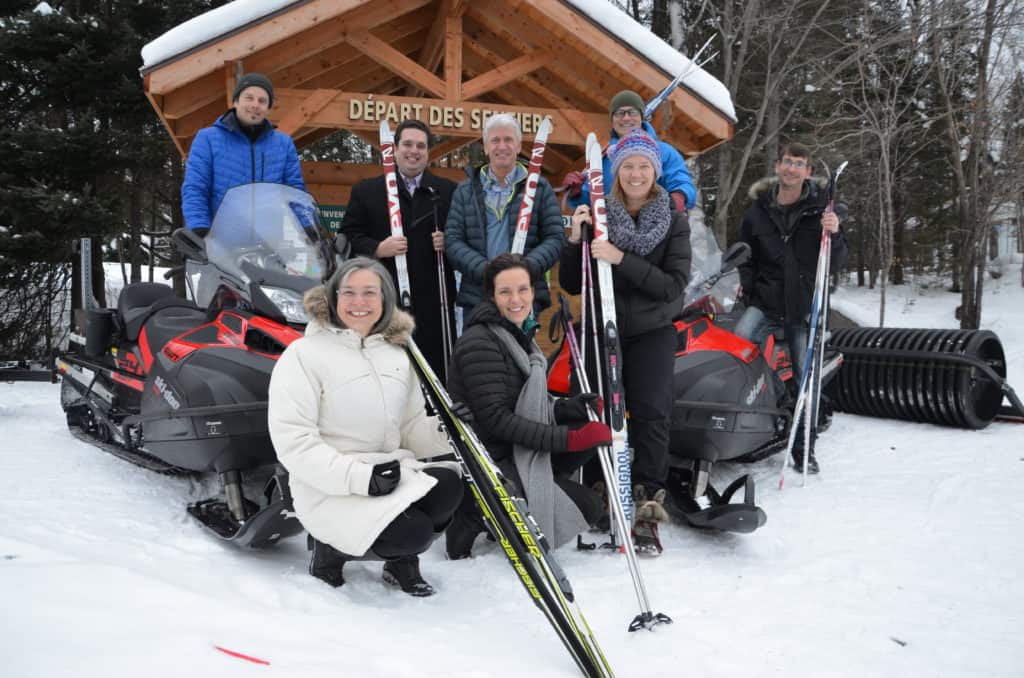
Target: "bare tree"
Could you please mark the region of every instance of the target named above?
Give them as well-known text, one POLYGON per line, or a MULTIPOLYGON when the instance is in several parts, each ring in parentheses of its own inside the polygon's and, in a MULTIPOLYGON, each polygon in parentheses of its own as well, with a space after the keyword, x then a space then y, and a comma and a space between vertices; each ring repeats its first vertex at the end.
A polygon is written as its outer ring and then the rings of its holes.
POLYGON ((924 37, 920 13, 914 5, 888 13, 870 5, 865 7, 857 23, 856 46, 852 51, 852 69, 834 74, 833 88, 843 92, 833 115, 819 126, 819 135, 830 139, 830 143, 841 144, 848 138, 858 139, 875 166, 874 189, 878 209, 877 232, 877 269, 880 285, 879 327, 884 326, 886 307, 886 290, 897 249, 897 238, 903 218, 896 208, 899 175, 909 160, 927 143, 922 134, 934 120, 923 108, 921 92, 928 84, 928 64, 916 55, 916 47, 924 37), (852 77, 852 82, 844 82, 840 77, 852 77))
POLYGON ((943 117, 947 155, 953 174, 958 216, 961 293, 961 328, 979 328, 982 311, 982 296, 991 216, 1001 197, 1010 193, 1006 182, 1014 179, 996 172, 993 115, 995 103, 1006 94, 1008 84, 994 78, 994 66, 1008 47, 1007 41, 1015 37, 1014 22, 1019 21, 1020 0, 986 0, 981 7, 964 0, 928 0, 932 67, 943 117))
POLYGON ((748 167, 754 157, 764 151, 767 145, 775 141, 797 111, 804 96, 804 87, 794 87, 794 79, 808 71, 812 60, 821 58, 821 52, 807 49, 812 36, 819 30, 822 18, 831 1, 809 2, 797 1, 781 4, 752 0, 745 2, 723 0, 716 21, 721 42, 720 48, 721 78, 737 107, 739 118, 736 137, 732 145, 717 151, 718 188, 715 205, 714 232, 721 243, 726 241, 731 208, 741 190, 748 167))

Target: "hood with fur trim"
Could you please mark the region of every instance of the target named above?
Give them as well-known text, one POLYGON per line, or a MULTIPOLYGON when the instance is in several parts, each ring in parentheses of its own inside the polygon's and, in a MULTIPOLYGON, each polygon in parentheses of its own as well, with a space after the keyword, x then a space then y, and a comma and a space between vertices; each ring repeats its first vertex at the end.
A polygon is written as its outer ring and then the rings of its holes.
MULTIPOLYGON (((339 327, 331 321, 328 306, 327 292, 324 286, 320 285, 309 290, 305 294, 303 300, 305 309, 311 325, 315 323, 325 330, 329 331, 333 328, 339 330, 344 329, 339 327)), ((411 336, 415 326, 412 316, 403 310, 396 308, 389 324, 380 334, 389 343, 403 347, 411 336)))
MULTIPOLYGON (((757 200, 767 196, 765 195, 777 186, 779 180, 775 175, 769 177, 765 177, 753 183, 748 190, 748 197, 752 200, 757 200)), ((825 177, 812 177, 804 183, 809 183, 820 192, 827 188, 829 180, 825 177)))

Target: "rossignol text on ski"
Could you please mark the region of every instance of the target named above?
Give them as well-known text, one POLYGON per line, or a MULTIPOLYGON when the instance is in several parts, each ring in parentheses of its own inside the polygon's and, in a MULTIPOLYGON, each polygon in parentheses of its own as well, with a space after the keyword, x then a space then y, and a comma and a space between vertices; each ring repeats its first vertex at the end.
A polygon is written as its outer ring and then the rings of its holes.
MULTIPOLYGON (((600 298, 602 337, 602 374, 607 390, 603 395, 608 413, 608 424, 612 431, 612 449, 615 465, 615 484, 609 486, 609 492, 617 492, 626 524, 621 527, 629 531, 633 517, 633 502, 630 459, 626 438, 626 411, 622 376, 621 353, 616 317, 613 280, 611 266, 607 261, 598 261, 598 290, 600 298)), ((595 240, 607 240, 609 235, 603 185, 602 150, 595 134, 589 133, 587 139, 586 153, 588 168, 592 220, 595 240)))
MULTIPOLYGON (((404 233, 398 191, 397 177, 395 169, 393 136, 387 120, 382 120, 380 124, 380 150, 385 171, 385 181, 388 203, 388 212, 391 235, 395 237, 403 237, 404 233)), ((406 255, 399 254, 394 257, 398 281, 400 304, 403 308, 410 309, 412 305, 411 300, 411 292, 406 255)))
POLYGON ((537 188, 541 174, 544 151, 545 151, 547 138, 552 127, 550 116, 545 116, 535 135, 522 202, 517 219, 511 253, 520 255, 524 253, 537 188))

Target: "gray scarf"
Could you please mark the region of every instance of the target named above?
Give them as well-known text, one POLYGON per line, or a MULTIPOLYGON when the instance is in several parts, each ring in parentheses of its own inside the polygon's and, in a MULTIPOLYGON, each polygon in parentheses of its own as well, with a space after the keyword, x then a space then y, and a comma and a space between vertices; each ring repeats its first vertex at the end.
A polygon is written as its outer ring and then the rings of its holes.
POLYGON ((631 252, 645 257, 652 252, 668 233, 671 223, 670 199, 667 192, 659 187, 658 194, 641 208, 635 222, 623 203, 613 196, 607 196, 606 203, 610 241, 621 250, 631 252))
MULTIPOLYGON (((575 504, 554 481, 551 464, 550 451, 529 449, 516 444, 512 455, 527 499, 530 512, 554 549, 587 529, 588 524, 575 504)), ((488 324, 488 328, 494 333, 527 378, 516 403, 515 415, 549 426, 554 424, 553 402, 547 392, 546 359, 535 342, 531 342, 531 350, 529 355, 507 329, 495 324, 488 324)))

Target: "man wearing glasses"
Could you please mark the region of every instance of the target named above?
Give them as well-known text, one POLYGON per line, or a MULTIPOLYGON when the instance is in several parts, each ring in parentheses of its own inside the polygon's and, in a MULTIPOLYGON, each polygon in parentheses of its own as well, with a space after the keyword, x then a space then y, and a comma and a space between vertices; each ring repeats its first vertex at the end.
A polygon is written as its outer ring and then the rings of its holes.
MULTIPOLYGON (((659 140, 651 124, 643 119, 644 102, 637 92, 625 89, 612 98, 609 108, 612 126, 612 132, 609 147, 614 146, 618 139, 634 129, 641 128, 659 145, 662 165, 662 175, 656 182, 669 192, 674 208, 681 212, 694 205, 696 200, 696 191, 685 162, 680 153, 670 145, 659 140)), ((589 187, 581 172, 570 172, 565 178, 563 185, 568 189, 569 203, 574 208, 582 204, 589 204, 589 187)), ((610 175, 610 161, 606 154, 603 163, 606 190, 610 190, 612 179, 610 175)))
MULTIPOLYGON (((822 229, 828 231, 832 240, 830 270, 837 271, 845 264, 848 253, 846 240, 839 228, 839 217, 832 211, 827 211, 827 177, 812 179, 812 158, 810 148, 800 143, 787 143, 781 147, 780 155, 774 166, 776 176, 760 180, 751 187, 749 195, 753 201, 744 216, 741 228, 741 240, 750 244, 752 256, 740 269, 743 298, 748 307, 735 328, 735 333, 760 345, 771 332, 784 330, 796 376, 801 374, 808 340, 810 312, 822 229)), ((802 469, 802 435, 798 435, 793 454, 795 464, 802 469)), ((808 472, 817 473, 819 466, 812 452, 808 459, 808 472)))

